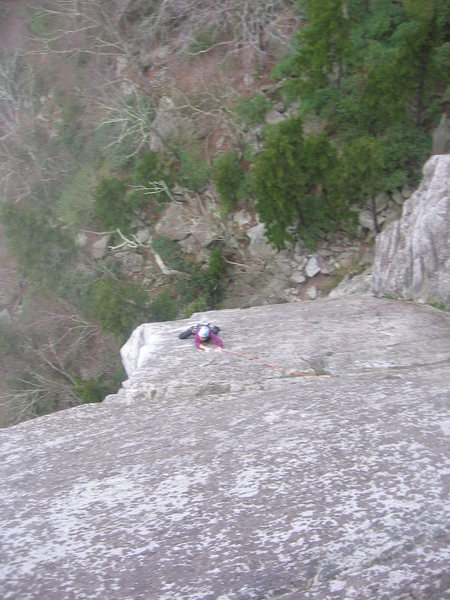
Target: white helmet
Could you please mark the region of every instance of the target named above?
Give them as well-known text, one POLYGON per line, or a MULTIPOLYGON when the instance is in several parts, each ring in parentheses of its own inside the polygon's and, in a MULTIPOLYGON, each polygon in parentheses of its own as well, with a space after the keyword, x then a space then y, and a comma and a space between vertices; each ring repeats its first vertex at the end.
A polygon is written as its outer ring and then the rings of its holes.
POLYGON ((199 337, 205 339, 209 338, 210 334, 210 330, 209 326, 205 325, 202 325, 199 330, 199 337))

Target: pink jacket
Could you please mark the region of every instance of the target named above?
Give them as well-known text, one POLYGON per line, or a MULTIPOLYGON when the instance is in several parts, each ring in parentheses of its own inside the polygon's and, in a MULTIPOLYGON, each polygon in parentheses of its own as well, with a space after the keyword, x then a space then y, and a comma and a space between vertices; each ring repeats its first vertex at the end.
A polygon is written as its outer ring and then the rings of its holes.
POLYGON ((197 330, 195 334, 195 343, 198 349, 200 345, 200 344, 204 343, 208 343, 211 340, 220 347, 223 347, 223 343, 221 339, 215 334, 211 331, 210 332, 208 340, 206 340, 206 342, 201 341, 197 330))

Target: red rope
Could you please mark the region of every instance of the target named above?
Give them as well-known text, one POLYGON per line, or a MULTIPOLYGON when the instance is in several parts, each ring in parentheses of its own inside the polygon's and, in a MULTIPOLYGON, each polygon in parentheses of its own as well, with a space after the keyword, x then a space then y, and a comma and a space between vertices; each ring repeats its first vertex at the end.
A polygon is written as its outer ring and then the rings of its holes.
MULTIPOLYGON (((307 371, 298 371, 284 368, 279 366, 265 361, 257 357, 230 350, 225 348, 220 348, 221 351, 233 355, 255 362, 262 365, 282 372, 290 376, 301 377, 318 377, 323 376, 318 374, 313 370, 307 371)), ((330 377, 328 374, 323 377, 330 377)))

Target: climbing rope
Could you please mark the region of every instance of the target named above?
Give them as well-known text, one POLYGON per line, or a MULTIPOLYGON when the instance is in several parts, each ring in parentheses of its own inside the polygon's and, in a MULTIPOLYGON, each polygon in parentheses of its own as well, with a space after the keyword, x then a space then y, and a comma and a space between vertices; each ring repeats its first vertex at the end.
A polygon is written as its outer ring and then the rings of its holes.
POLYGON ((299 371, 291 369, 287 369, 260 359, 260 358, 224 348, 218 348, 223 352, 232 355, 248 360, 252 361, 263 366, 282 372, 285 375, 292 377, 323 377, 327 378, 332 377, 329 375, 323 375, 316 373, 313 369, 304 371, 299 371))

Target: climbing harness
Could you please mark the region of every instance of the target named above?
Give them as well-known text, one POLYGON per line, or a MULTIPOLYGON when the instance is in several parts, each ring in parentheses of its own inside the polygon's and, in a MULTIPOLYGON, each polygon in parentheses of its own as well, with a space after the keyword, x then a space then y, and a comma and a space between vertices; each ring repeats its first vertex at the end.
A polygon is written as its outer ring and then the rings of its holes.
POLYGON ((221 351, 244 359, 252 361, 272 369, 282 372, 285 376, 296 377, 317 377, 330 378, 330 375, 324 375, 316 373, 313 369, 304 371, 299 371, 292 369, 287 369, 260 359, 257 357, 230 350, 226 348, 220 348, 221 351))

